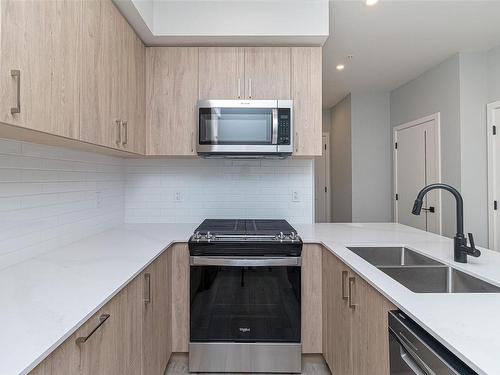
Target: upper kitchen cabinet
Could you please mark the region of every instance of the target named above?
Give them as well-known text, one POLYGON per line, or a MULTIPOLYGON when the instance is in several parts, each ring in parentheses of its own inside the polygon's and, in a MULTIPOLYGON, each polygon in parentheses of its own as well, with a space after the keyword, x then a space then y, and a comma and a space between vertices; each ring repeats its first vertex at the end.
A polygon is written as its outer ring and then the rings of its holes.
POLYGON ((121 148, 123 142, 121 116, 124 85, 126 78, 127 59, 123 56, 125 48, 124 21, 111 1, 101 1, 91 0, 83 2, 82 52, 81 57, 82 62, 80 128, 80 139, 87 142, 115 148, 121 148))
POLYGON ((250 47, 245 49, 245 88, 246 98, 251 99, 290 99, 291 93, 290 87, 291 64, 291 51, 289 47, 250 47))
POLYGON ((127 74, 127 88, 125 92, 127 96, 127 104, 123 111, 125 117, 122 121, 122 128, 125 144, 121 145, 127 150, 141 154, 145 154, 146 126, 145 104, 146 96, 146 48, 142 42, 131 28, 126 25, 126 52, 128 57, 127 74))
POLYGON ((80 65, 79 52, 80 34, 82 22, 82 1, 34 1, 1 0, 0 5, 0 32, 1 36, 0 73, 0 122, 66 137, 77 138, 79 126, 79 73, 80 65))
POLYGON ((244 48, 232 47, 203 47, 199 49, 199 99, 240 99, 245 97, 244 66, 244 48))
POLYGON ((148 136, 147 137, 147 154, 152 155, 195 155, 195 139, 197 119, 196 106, 198 98, 198 48, 184 47, 156 47, 147 49, 146 58, 146 119, 148 136))
POLYGON ((322 154, 322 76, 321 47, 293 47, 291 50, 291 97, 294 101, 294 156, 318 156, 322 154))

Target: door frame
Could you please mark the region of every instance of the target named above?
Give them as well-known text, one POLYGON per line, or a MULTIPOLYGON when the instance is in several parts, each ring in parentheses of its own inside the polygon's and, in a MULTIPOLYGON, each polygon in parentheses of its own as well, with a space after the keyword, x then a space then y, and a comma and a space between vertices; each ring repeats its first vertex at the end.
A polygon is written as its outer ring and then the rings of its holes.
POLYGON ((498 162, 495 157, 495 153, 493 139, 493 126, 497 124, 493 124, 493 113, 494 109, 500 108, 500 101, 497 101, 487 104, 487 175, 488 197, 488 248, 496 250, 495 242, 497 242, 495 230, 495 214, 494 205, 495 195, 494 193, 496 189, 495 182, 495 167, 498 167, 498 162))
MULTIPOLYGON (((325 177, 325 181, 327 192, 325 195, 326 215, 326 222, 330 222, 331 218, 331 197, 330 199, 331 194, 330 167, 330 132, 322 132, 322 145, 321 147, 325 149, 325 172, 324 170, 325 177), (326 140, 326 149, 323 141, 324 137, 326 140)), ((316 202, 317 200, 315 196, 313 201, 314 207, 314 220, 316 223, 316 202)), ((313 179, 314 185, 316 188, 316 170, 315 165, 313 169, 314 171, 314 177, 313 179)), ((316 163, 316 158, 314 158, 314 163, 316 163)), ((316 191, 316 189, 313 190, 316 191)))
MULTIPOLYGON (((440 120, 440 112, 432 114, 406 123, 404 123, 394 127, 392 135, 393 137, 392 147, 393 153, 393 195, 392 199, 394 203, 393 208, 394 222, 398 223, 398 200, 395 199, 395 195, 398 190, 397 181, 397 151, 395 144, 397 141, 397 132, 404 129, 420 125, 434 120, 435 133, 437 138, 437 164, 436 166, 438 181, 441 181, 441 153, 440 120)), ((439 213, 438 220, 438 234, 442 235, 442 206, 441 191, 438 191, 438 201, 437 208, 439 213)))

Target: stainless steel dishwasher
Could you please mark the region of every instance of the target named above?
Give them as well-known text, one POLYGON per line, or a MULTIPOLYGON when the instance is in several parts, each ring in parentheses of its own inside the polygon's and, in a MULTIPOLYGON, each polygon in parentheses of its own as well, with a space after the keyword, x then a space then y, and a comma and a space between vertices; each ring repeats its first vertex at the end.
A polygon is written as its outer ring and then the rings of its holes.
POLYGON ((389 314, 389 336, 390 358, 390 374, 407 375, 436 375, 457 374, 461 375, 474 374, 478 374, 469 367, 406 315, 399 311, 391 311, 389 314))

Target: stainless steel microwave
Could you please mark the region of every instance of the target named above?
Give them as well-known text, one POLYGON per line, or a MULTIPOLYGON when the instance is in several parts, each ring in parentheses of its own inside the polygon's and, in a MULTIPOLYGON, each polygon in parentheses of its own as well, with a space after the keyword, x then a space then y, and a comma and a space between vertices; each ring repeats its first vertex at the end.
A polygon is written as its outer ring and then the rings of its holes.
POLYGON ((291 154, 293 150, 293 100, 203 100, 198 102, 197 153, 203 156, 238 157, 285 157, 291 154))

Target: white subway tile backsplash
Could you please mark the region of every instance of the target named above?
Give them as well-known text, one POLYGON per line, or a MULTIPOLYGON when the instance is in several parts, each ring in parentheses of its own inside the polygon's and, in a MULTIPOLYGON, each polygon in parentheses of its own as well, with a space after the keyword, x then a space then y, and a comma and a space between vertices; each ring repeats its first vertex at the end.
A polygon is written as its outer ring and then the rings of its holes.
POLYGON ((123 223, 197 223, 208 217, 215 218, 284 218, 293 223, 310 223, 313 219, 313 161, 308 159, 266 160, 161 159, 123 159, 61 148, 0 139, 0 268, 67 244, 123 223), (293 191, 301 198, 296 202, 292 201, 293 191))
POLYGON ((124 218, 125 175, 122 159, 43 145, 0 139, 0 267, 4 267, 35 255, 78 240, 122 223, 124 218))
POLYGON ((130 223, 173 222, 183 222, 196 223, 208 217, 215 218, 284 218, 297 223, 311 223, 313 219, 313 161, 308 159, 264 160, 177 159, 133 159, 125 161, 126 169, 125 221, 130 223), (299 192, 301 202, 292 202, 292 191, 299 192), (175 198, 180 195, 180 202, 175 198))

